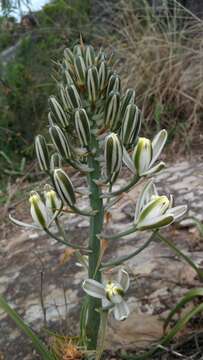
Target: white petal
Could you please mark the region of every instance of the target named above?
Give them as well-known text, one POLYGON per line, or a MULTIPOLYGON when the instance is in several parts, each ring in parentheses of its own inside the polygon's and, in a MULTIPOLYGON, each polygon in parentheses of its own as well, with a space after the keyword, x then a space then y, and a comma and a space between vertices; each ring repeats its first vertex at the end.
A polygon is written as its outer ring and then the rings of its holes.
POLYGON ((123 301, 118 304, 117 303, 113 309, 114 316, 116 320, 120 321, 124 320, 128 317, 130 312, 129 309, 129 308, 126 302, 124 301, 123 301))
POLYGON ((146 183, 141 192, 139 196, 136 204, 135 215, 135 221, 136 221, 140 212, 146 203, 148 203, 153 195, 156 196, 158 195, 156 188, 152 181, 150 179, 150 181, 146 183))
POLYGON ((125 165, 130 169, 128 170, 131 170, 134 175, 136 171, 136 170, 133 162, 130 156, 124 146, 123 147, 123 161, 125 165))
POLYGON ((150 166, 157 160, 166 142, 167 138, 167 131, 164 129, 163 129, 155 136, 152 142, 152 160, 150 166))
POLYGON ((145 219, 137 224, 136 228, 138 229, 136 230, 146 230, 159 228, 167 226, 173 222, 175 217, 170 214, 165 214, 163 215, 155 218, 151 218, 145 219))
POLYGON ((9 214, 9 218, 13 224, 14 223, 16 225, 21 226, 26 228, 30 228, 39 229, 40 227, 34 224, 31 224, 25 223, 14 218, 9 214))
POLYGON ((96 298, 100 298, 101 299, 106 298, 105 290, 104 285, 92 279, 88 279, 84 281, 82 285, 83 290, 89 295, 96 298))
MULTIPOLYGON (((141 175, 146 176, 147 176, 151 175, 155 173, 157 173, 161 171, 165 168, 166 168, 166 164, 163 162, 159 162, 159 163, 148 170, 141 175)), ((151 164, 150 165, 151 167, 151 164)))
POLYGON ((187 206, 185 205, 181 205, 183 206, 179 206, 172 208, 168 209, 166 213, 166 214, 171 215, 173 215, 175 221, 182 217, 185 213, 187 210, 187 206))
POLYGON ((104 308, 104 309, 108 307, 113 306, 111 302, 106 298, 102 298, 102 308, 104 308))
POLYGON ((128 290, 130 282, 129 275, 124 269, 121 269, 119 272, 118 277, 118 281, 122 288, 123 288, 124 292, 126 292, 128 290))

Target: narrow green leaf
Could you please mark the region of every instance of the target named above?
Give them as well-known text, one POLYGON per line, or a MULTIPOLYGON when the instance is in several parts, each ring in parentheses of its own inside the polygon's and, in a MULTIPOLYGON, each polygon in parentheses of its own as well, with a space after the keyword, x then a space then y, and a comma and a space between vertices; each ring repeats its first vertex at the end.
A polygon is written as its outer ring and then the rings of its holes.
POLYGON ((21 318, 14 309, 11 308, 4 298, 0 295, 0 306, 11 318, 21 330, 22 331, 30 338, 37 352, 41 355, 43 360, 56 360, 55 356, 50 352, 49 352, 47 348, 36 334, 31 330, 21 318))
POLYGON ((179 311, 189 302, 199 296, 203 296, 203 288, 196 288, 198 289, 193 289, 186 293, 186 295, 178 302, 174 308, 169 314, 164 324, 164 330, 166 329, 170 321, 175 314, 179 311))

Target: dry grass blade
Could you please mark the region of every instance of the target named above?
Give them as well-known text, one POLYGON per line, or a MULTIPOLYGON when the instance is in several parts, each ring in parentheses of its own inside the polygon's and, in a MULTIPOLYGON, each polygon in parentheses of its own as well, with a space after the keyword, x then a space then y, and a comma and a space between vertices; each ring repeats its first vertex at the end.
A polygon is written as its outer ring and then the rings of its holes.
POLYGON ((148 4, 147 0, 133 1, 129 0, 121 1, 115 5, 112 19, 114 32, 114 48, 120 61, 120 71, 123 75, 123 82, 126 87, 136 88, 138 106, 143 110, 145 118, 144 129, 146 134, 150 133, 152 128, 158 130, 164 127, 169 130, 169 136, 174 137, 180 142, 180 136, 183 144, 187 145, 191 143, 195 134, 197 143, 198 131, 201 124, 201 115, 203 107, 203 42, 202 38, 203 28, 203 22, 175 0, 168 0, 165 6, 155 12, 148 4))

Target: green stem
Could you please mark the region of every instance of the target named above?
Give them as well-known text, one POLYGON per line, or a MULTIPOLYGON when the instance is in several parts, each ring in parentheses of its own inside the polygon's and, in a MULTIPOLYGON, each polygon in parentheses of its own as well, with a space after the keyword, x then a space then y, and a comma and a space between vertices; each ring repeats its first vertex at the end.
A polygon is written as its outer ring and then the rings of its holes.
POLYGON ((107 269, 108 268, 114 267, 120 265, 124 262, 134 257, 144 250, 144 249, 148 247, 150 243, 154 240, 156 236, 156 232, 150 236, 150 237, 141 247, 135 250, 135 251, 128 255, 124 256, 122 256, 112 261, 107 262, 105 263, 101 263, 101 266, 100 271, 103 271, 107 269))
MULTIPOLYGON (((88 157, 88 167, 95 169, 90 173, 88 175, 88 179, 90 195, 89 194, 90 205, 92 210, 96 210, 98 212, 90 217, 90 227, 89 248, 93 251, 89 256, 89 278, 95 279, 96 281, 101 282, 101 273, 97 267, 98 262, 100 257, 100 240, 97 235, 101 233, 103 225, 104 211, 103 205, 103 201, 101 198, 101 191, 100 189, 94 180, 99 179, 101 175, 101 171, 99 163, 95 158, 97 155, 96 153, 94 157, 91 153, 88 157)), ((88 347, 90 349, 96 349, 97 343, 98 334, 100 325, 100 314, 98 310, 101 306, 101 300, 88 296, 88 316, 86 326, 86 335, 89 340, 88 347)), ((92 140, 91 148, 95 148, 98 154, 98 144, 94 137, 92 140)))
POLYGON ((124 192, 128 192, 140 179, 140 177, 135 175, 126 185, 118 190, 117 191, 111 192, 111 190, 107 193, 105 193, 101 196, 105 198, 105 197, 109 198, 107 197, 112 197, 117 196, 123 193, 124 192))
POLYGON ((186 255, 175 246, 173 242, 172 242, 168 239, 163 236, 159 233, 156 234, 156 235, 158 239, 159 239, 174 251, 178 256, 183 258, 196 272, 200 280, 203 281, 203 273, 195 264, 191 259, 191 258, 186 255))
POLYGON ((98 237, 101 238, 103 238, 107 240, 113 240, 126 236, 135 232, 136 232, 136 226, 134 225, 130 226, 132 227, 126 228, 128 229, 124 231, 113 235, 106 235, 101 233, 98 237))
POLYGON ((60 238, 54 234, 49 231, 49 230, 45 228, 44 230, 50 237, 54 239, 58 242, 70 247, 74 249, 80 250, 85 252, 89 254, 90 252, 91 254, 91 250, 85 247, 81 247, 75 244, 73 244, 67 241, 60 238))

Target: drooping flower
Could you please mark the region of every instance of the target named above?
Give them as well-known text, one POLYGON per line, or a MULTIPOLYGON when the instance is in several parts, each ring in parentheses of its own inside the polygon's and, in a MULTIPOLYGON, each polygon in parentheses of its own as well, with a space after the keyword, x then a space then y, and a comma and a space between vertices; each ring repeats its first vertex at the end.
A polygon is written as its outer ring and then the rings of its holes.
POLYGON ((116 280, 107 281, 106 283, 101 283, 95 280, 91 279, 87 279, 83 282, 82 286, 84 291, 89 295, 93 297, 98 298, 102 300, 102 305, 104 309, 110 307, 112 309, 115 319, 120 321, 124 320, 128 317, 129 313, 129 309, 127 304, 125 300, 124 301, 124 296, 129 287, 129 276, 127 272, 123 269, 121 269, 116 280))
POLYGON ((160 171, 165 167, 165 163, 162 161, 155 164, 164 146, 167 139, 167 131, 163 129, 156 135, 152 141, 146 138, 142 137, 139 138, 136 145, 131 158, 127 151, 125 149, 123 160, 126 165, 131 171, 139 176, 144 176, 151 175, 160 171))
POLYGON ((146 184, 141 193, 138 199, 136 206, 134 223, 137 230, 142 230, 155 229, 163 227, 168 225, 182 217, 187 210, 187 206, 184 205, 180 206, 172 207, 172 196, 168 200, 167 196, 159 196, 155 186, 152 181, 151 181, 146 184))

